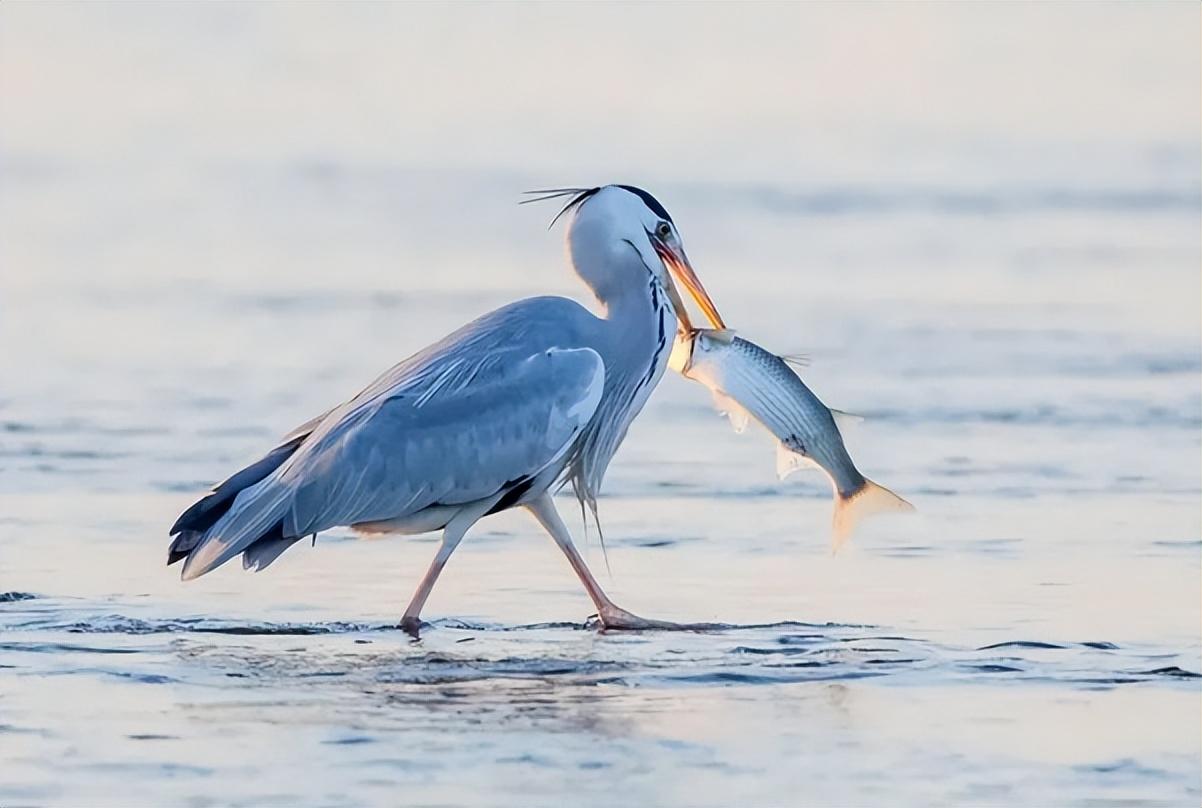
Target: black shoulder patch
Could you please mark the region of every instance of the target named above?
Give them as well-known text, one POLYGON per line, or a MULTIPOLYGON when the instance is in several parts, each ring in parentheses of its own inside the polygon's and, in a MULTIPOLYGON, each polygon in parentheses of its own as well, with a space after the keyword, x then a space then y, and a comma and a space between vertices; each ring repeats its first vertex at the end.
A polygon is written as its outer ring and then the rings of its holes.
POLYGON ((618 184, 616 186, 636 195, 640 197, 645 204, 657 215, 666 220, 674 224, 672 217, 657 199, 644 190, 633 186, 618 184))

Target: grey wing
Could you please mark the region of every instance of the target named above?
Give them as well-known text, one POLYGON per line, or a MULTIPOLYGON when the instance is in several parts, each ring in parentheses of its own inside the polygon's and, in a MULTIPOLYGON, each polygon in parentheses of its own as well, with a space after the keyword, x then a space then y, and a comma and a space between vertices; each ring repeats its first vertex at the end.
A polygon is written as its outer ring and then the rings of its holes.
POLYGON ((605 369, 599 354, 588 348, 597 320, 578 304, 560 297, 526 299, 489 313, 390 369, 354 398, 290 434, 267 462, 257 463, 236 495, 177 536, 169 559, 185 561, 182 577, 190 581, 252 547, 268 548, 243 559, 262 566, 297 538, 335 526, 402 518, 439 502, 450 506, 513 491, 515 485, 563 461, 595 412, 603 391, 605 369))
POLYGON ((593 349, 529 346, 486 351, 470 350, 450 351, 424 368, 419 380, 409 377, 366 400, 361 396, 331 414, 282 468, 277 482, 290 490, 288 509, 283 518, 284 536, 303 536, 336 526, 398 518, 434 505, 464 504, 493 496, 561 461, 597 409, 604 385, 604 363, 593 349))

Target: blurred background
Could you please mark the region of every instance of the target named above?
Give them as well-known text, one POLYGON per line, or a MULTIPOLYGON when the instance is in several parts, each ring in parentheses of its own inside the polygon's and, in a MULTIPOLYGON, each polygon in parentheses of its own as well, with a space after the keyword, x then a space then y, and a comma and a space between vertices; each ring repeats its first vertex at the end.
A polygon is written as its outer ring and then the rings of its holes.
MULTIPOLYGON (((1 763, 0 801, 121 800, 128 776, 159 798, 295 802, 311 776, 358 794, 401 781, 416 799, 472 801, 459 789, 491 782, 495 797, 582 801, 789 801, 1084 801, 1136 795, 1167 805, 1198 803, 1199 690, 1191 679, 1134 688, 1076 681, 1160 668, 1199 672, 1202 590, 1200 329, 1202 73, 1198 4, 392 4, 0 4, 0 590, 34 596, 1 625, 51 649, 0 652, 19 671, 0 707, 31 732, 1 763), (642 185, 671 210, 701 277, 730 323, 767 348, 811 355, 804 379, 829 404, 869 416, 849 442, 862 470, 916 502, 921 516, 869 524, 837 558, 828 553, 829 490, 817 477, 776 483, 768 440, 730 433, 698 385, 666 377, 610 469, 603 506, 616 600, 651 617, 761 621, 796 619, 877 626, 929 644, 914 652, 934 674, 905 680, 905 711, 892 691, 864 683, 725 691, 720 677, 660 705, 615 699, 613 724, 538 719, 518 730, 485 710, 483 734, 447 742, 446 756, 470 751, 475 771, 362 768, 362 747, 337 745, 353 723, 383 758, 413 746, 410 730, 339 713, 344 693, 308 719, 219 708, 227 747, 195 715, 238 650, 215 662, 192 647, 131 644, 112 671, 61 649, 70 630, 127 636, 114 620, 393 621, 433 550, 429 539, 359 543, 336 531, 253 578, 229 568, 185 587, 162 565, 168 525, 203 489, 391 365, 474 316, 522 295, 584 293, 566 267, 553 205, 516 205, 524 189, 610 183, 642 185), (1114 645, 1024 686, 963 684, 943 666, 949 649, 1013 640, 1114 645), (216 787, 240 744, 280 755, 231 792, 216 787), (132 716, 188 743, 152 747, 129 740, 132 716), (104 676, 142 665, 172 680, 167 691, 104 676), (300 772, 293 764, 316 748, 324 761, 300 772)), ((485 521, 458 552, 426 613, 510 624, 583 618, 589 607, 555 550, 522 514, 485 521)), ((641 650, 601 639, 569 655, 641 667, 641 650)), ((491 660, 519 654, 512 637, 478 653, 491 660)))

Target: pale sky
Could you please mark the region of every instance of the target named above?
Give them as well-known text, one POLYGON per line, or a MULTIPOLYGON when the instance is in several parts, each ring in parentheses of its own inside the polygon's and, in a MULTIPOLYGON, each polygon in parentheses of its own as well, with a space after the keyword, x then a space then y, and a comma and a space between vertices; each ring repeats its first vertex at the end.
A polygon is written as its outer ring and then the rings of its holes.
POLYGON ((567 172, 579 168, 681 179, 771 180, 804 177, 921 177, 948 154, 972 148, 1004 176, 1007 160, 1024 161, 1030 149, 1090 156, 1102 168, 1113 162, 1107 149, 1182 152, 1196 165, 1200 125, 1199 8, 1197 3, 929 4, 341 4, 60 4, 0 3, 0 97, 4 151, 10 155, 86 161, 303 159, 321 156, 421 167, 567 172))

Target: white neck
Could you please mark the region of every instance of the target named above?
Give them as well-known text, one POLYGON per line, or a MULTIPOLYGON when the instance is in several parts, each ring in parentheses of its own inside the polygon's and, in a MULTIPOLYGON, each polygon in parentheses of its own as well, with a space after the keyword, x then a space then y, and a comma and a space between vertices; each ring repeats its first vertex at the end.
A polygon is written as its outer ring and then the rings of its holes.
POLYGON ((651 392, 661 379, 669 358, 677 324, 676 317, 667 296, 640 262, 641 279, 611 291, 604 300, 598 295, 605 316, 597 321, 598 337, 595 344, 605 364, 605 388, 601 406, 582 439, 579 452, 572 465, 571 475, 579 497, 593 505, 608 465, 626 435, 629 425, 641 410, 651 392))

